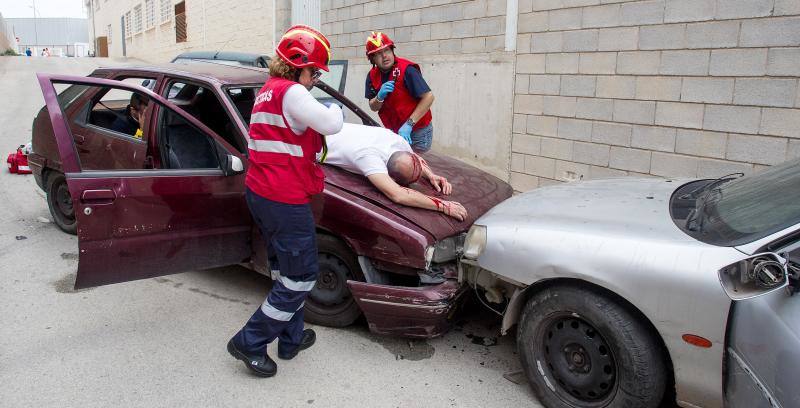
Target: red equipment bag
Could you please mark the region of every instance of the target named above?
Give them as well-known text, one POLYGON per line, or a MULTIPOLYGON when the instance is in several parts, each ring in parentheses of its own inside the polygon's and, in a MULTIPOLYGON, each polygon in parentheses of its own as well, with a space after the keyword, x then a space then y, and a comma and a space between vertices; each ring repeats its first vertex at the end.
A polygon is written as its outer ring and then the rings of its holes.
POLYGON ((20 145, 17 149, 15 153, 9 154, 7 161, 10 173, 19 174, 30 174, 31 172, 28 162, 27 155, 23 151, 24 145, 20 145))

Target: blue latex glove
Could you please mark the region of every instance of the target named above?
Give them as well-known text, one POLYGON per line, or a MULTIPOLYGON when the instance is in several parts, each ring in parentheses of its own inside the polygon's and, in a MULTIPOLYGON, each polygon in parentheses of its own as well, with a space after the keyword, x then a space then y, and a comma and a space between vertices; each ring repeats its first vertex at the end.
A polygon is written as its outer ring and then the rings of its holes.
POLYGON ((383 84, 378 92, 377 97, 378 101, 383 101, 389 93, 393 92, 395 86, 395 82, 393 79, 392 81, 388 81, 384 83, 383 84))
POLYGON ((412 126, 407 122, 405 122, 398 131, 398 134, 404 138, 408 143, 410 145, 412 144, 411 135, 412 130, 412 126))

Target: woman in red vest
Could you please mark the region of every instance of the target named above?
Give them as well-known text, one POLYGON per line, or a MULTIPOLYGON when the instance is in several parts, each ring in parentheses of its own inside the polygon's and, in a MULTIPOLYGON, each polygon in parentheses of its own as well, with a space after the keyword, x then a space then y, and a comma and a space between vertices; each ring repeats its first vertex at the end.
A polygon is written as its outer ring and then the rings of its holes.
POLYGON ((385 34, 380 32, 372 32, 366 43, 366 54, 373 66, 369 72, 366 81, 365 97, 369 100, 369 105, 372 110, 378 112, 384 126, 405 138, 415 151, 422 152, 428 151, 431 147, 433 127, 431 123, 432 117, 430 110, 434 97, 429 87, 423 78, 419 66, 413 62, 394 56, 394 42, 385 34))
POLYGON ((228 351, 257 375, 269 378, 277 372, 277 365, 267 354, 267 345, 278 338, 277 356, 282 359, 292 359, 298 352, 311 346, 317 337, 312 329, 303 330, 303 307, 305 298, 315 285, 318 273, 316 231, 310 204, 311 196, 322 192, 324 175, 316 161, 325 154, 324 136, 339 132, 344 124, 340 107, 332 103, 329 108, 319 103, 309 92, 331 59, 330 44, 326 37, 310 27, 299 25, 290 28, 281 39, 276 50, 277 56, 270 61, 270 76, 257 95, 252 112, 249 131, 249 164, 246 176, 246 199, 254 220, 267 243, 271 269, 280 271, 268 296, 245 325, 227 344, 228 351))

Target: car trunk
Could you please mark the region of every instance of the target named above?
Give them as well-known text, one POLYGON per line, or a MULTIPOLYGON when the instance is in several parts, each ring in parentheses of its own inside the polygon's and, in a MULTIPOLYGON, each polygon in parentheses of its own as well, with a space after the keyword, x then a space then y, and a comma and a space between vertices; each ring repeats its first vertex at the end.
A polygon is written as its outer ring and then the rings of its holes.
POLYGON ((468 210, 468 217, 462 222, 439 212, 395 204, 362 176, 331 166, 324 166, 327 182, 377 204, 416 224, 439 240, 467 231, 474 221, 495 205, 503 201, 512 195, 512 188, 503 181, 458 160, 434 153, 421 154, 429 164, 435 174, 446 177, 453 187, 453 192, 449 197, 438 193, 426 182, 415 183, 410 187, 425 194, 461 203, 468 210))

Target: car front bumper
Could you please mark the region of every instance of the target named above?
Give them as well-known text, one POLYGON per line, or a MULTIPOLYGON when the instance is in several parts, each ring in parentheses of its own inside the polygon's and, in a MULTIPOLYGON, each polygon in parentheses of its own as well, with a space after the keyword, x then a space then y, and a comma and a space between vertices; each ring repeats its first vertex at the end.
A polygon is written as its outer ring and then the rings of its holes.
POLYGON ((448 331, 451 326, 453 316, 465 294, 467 287, 454 280, 449 279, 444 282, 436 285, 413 287, 392 286, 353 281, 348 281, 348 286, 367 320, 371 331, 377 334, 416 338, 430 338, 440 336, 448 331))

